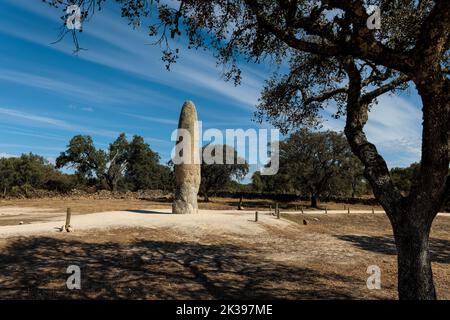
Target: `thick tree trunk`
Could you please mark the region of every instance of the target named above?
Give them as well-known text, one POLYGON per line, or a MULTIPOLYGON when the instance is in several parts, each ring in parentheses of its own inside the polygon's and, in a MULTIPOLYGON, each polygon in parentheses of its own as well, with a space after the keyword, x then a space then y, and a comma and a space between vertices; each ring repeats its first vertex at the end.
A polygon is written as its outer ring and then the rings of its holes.
MULTIPOLYGON (((430 228, 423 224, 414 226, 407 222, 398 227, 394 222, 393 226, 397 249, 398 269, 398 287, 399 299, 404 300, 433 300, 437 299, 433 279, 429 249, 429 238, 430 228)), ((402 213, 406 215, 409 213, 402 213)))
MULTIPOLYGON (((428 246, 429 235, 432 222, 441 206, 445 195, 446 181, 448 173, 450 151, 449 147, 450 119, 450 82, 435 70, 417 70, 417 76, 414 80, 423 102, 422 156, 419 176, 413 185, 408 197, 404 198, 394 186, 386 163, 377 150, 375 146, 368 141, 363 129, 368 119, 368 105, 372 100, 371 96, 361 96, 361 76, 353 60, 346 65, 349 76, 349 87, 345 133, 352 149, 365 166, 364 174, 370 183, 377 199, 385 210, 392 224, 398 252, 398 290, 400 299, 429 300, 436 299, 436 294, 434 286, 428 246)), ((423 66, 431 66, 435 64, 425 62, 423 66)))

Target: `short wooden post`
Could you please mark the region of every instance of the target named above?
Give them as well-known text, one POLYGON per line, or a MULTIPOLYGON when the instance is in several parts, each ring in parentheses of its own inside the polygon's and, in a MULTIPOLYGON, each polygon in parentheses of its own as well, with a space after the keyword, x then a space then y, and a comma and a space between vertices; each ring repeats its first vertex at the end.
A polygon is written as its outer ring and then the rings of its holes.
POLYGON ((304 214, 303 206, 301 206, 301 213, 304 214))
POLYGON ((327 214, 328 213, 327 208, 326 206, 325 208, 325 214, 327 214))
POLYGON ((258 211, 255 211, 255 222, 258 222, 258 211))
POLYGON ((280 211, 278 208, 277 213, 277 219, 280 219, 280 211))
POLYGON ((350 207, 348 207, 348 214, 350 214, 350 207))
POLYGON ((67 208, 66 219, 65 227, 66 231, 70 226, 71 216, 71 208, 67 208))
POLYGON ((372 206, 372 214, 375 214, 374 208, 372 206))
POLYGON ((276 203, 275 206, 275 214, 278 215, 279 209, 278 203, 276 203))

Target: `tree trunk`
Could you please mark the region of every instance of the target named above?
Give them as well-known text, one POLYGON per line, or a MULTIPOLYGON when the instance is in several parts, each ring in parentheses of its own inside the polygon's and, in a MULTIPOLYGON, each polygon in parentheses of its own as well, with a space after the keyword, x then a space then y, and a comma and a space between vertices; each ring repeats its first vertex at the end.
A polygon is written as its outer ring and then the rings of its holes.
POLYGON ((311 197, 311 207, 313 208, 317 208, 318 206, 317 196, 316 194, 312 194, 311 197))
MULTIPOLYGON (((450 82, 441 74, 435 70, 417 70, 417 75, 414 81, 422 100, 423 112, 422 153, 419 176, 412 186, 410 193, 407 197, 403 197, 393 183, 386 163, 373 144, 368 141, 363 129, 368 119, 369 103, 373 100, 361 97, 361 76, 353 60, 345 66, 349 76, 349 87, 345 133, 353 152, 361 160, 365 167, 364 175, 371 185, 375 196, 386 212, 392 224, 398 252, 398 290, 400 299, 429 300, 436 299, 436 294, 434 286, 428 246, 429 235, 432 223, 443 202, 446 188, 450 153, 449 147, 450 119, 450 82)), ((428 62, 423 66, 430 66, 435 65, 428 62)))
MULTIPOLYGON (((422 224, 417 226, 412 226, 411 223, 405 223, 401 226, 397 226, 394 222, 393 226, 397 249, 398 257, 398 287, 399 299, 404 300, 434 300, 437 298, 435 289, 433 279, 429 249, 429 238, 430 228, 422 224)), ((407 213, 402 214, 407 215, 407 213)))
POLYGON ((116 181, 112 181, 111 187, 111 191, 113 192, 117 191, 118 187, 118 182, 116 181))

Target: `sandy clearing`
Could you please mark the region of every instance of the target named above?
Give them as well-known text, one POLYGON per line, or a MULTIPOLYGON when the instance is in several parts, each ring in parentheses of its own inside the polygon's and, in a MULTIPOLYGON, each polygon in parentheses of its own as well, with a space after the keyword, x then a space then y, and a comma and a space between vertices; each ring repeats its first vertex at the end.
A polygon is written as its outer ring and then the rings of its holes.
MULTIPOLYGON (((298 224, 282 219, 279 220, 267 213, 258 215, 258 223, 254 223, 255 211, 240 211, 226 210, 222 211, 214 210, 200 210, 199 214, 191 215, 171 215, 171 209, 149 209, 147 210, 121 211, 105 212, 72 216, 71 223, 75 230, 105 229, 112 228, 130 227, 151 228, 172 228, 191 235, 207 233, 213 234, 216 232, 222 234, 228 234, 253 235, 265 232, 263 225, 268 224, 282 228, 295 228, 298 224)), ((0 238, 5 238, 17 236, 26 236, 56 232, 64 223, 64 217, 56 217, 47 222, 41 222, 19 225, 0 226, 0 238)))
MULTIPOLYGON (((217 210, 203 209, 196 215, 171 215, 171 209, 151 208, 142 210, 114 211, 100 212, 89 214, 78 214, 72 215, 72 224, 75 229, 81 230, 129 227, 158 228, 162 227, 173 228, 188 234, 199 234, 206 231, 211 234, 216 231, 220 233, 252 234, 264 232, 261 224, 269 224, 282 227, 291 226, 292 228, 293 223, 282 219, 278 220, 267 211, 259 211, 259 224, 254 224, 255 210, 217 210)), ((48 209, 28 207, 1 207, 0 212, 0 220, 7 221, 13 219, 22 219, 26 222, 21 225, 10 225, 0 226, 0 239, 14 236, 24 236, 58 231, 65 221, 65 213, 60 212, 56 209, 48 209)), ((282 211, 283 214, 302 215, 306 217, 310 215, 325 214, 325 211, 315 210, 306 210, 302 212, 298 211, 282 211)), ((328 215, 339 215, 348 214, 347 210, 327 210, 328 215)), ((352 210, 350 214, 368 214, 372 211, 362 210, 352 210)), ((375 210, 374 214, 385 214, 380 210, 375 210)), ((450 213, 439 213, 443 216, 450 216, 450 213)))

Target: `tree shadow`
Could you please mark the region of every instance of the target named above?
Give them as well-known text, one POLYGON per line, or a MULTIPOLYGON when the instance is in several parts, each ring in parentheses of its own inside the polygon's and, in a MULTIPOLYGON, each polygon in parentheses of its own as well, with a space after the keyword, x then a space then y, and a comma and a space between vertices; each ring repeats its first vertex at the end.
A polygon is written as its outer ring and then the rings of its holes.
POLYGON ((37 237, 14 240, 0 255, 0 299, 162 299, 343 299, 358 298, 356 291, 345 288, 345 284, 354 283, 357 279, 332 273, 324 273, 314 270, 277 263, 255 256, 255 251, 249 252, 240 247, 232 245, 206 245, 190 242, 178 242, 142 240, 126 243, 107 242, 95 243, 88 243, 75 240, 62 240, 50 237, 37 237), (81 270, 81 290, 67 290, 66 281, 69 276, 66 272, 68 265, 78 265, 81 270))
POLYGON ((173 214, 170 212, 166 212, 151 210, 136 209, 134 210, 126 210, 127 212, 143 214, 173 214))
MULTIPOLYGON (((393 237, 383 236, 375 236, 353 235, 335 235, 336 238, 349 242, 353 244, 357 247, 363 250, 368 251, 390 255, 396 255, 397 251, 393 237)), ((450 263, 450 240, 431 238, 430 241, 430 248, 431 260, 435 262, 444 263, 450 263)))

